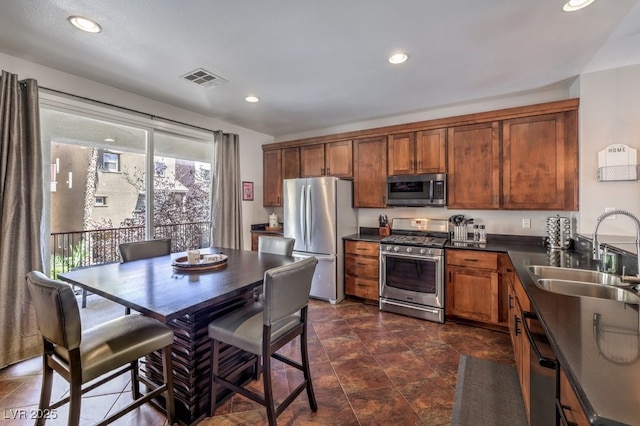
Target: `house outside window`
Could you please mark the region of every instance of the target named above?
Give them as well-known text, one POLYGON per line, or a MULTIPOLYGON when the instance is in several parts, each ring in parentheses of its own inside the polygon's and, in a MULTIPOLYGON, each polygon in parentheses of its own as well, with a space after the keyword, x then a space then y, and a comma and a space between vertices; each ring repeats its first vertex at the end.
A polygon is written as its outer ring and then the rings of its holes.
POLYGON ((107 197, 105 196, 96 196, 94 206, 106 206, 107 204, 107 197))
POLYGON ((116 153, 102 151, 102 170, 110 172, 120 172, 120 155, 116 153))

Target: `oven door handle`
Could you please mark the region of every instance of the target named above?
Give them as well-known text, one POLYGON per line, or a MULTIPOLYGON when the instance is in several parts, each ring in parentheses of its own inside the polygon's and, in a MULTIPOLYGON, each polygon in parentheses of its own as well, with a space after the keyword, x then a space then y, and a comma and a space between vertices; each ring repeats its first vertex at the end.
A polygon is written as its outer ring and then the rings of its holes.
POLYGON ((442 255, 434 255, 430 256, 416 255, 400 253, 394 253, 381 253, 381 258, 383 259, 387 257, 395 257, 411 259, 418 259, 422 260, 438 262, 438 261, 442 260, 442 255))

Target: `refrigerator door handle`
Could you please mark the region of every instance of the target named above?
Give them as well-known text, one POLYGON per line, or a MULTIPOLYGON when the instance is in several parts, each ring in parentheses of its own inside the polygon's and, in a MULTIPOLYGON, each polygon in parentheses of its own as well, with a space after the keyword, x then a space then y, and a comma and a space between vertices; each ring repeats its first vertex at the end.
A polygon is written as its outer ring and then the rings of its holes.
POLYGON ((306 231, 305 240, 308 246, 311 246, 311 241, 312 219, 311 221, 312 215, 311 188, 311 185, 307 185, 306 201, 306 205, 305 212, 306 213, 305 224, 306 231))
POLYGON ((306 227, 306 220, 305 222, 306 213, 305 209, 306 205, 305 189, 305 185, 301 185, 300 203, 300 207, 299 211, 300 215, 300 221, 299 221, 301 229, 301 233, 303 238, 303 243, 306 247, 307 244, 306 239, 307 232, 306 227))

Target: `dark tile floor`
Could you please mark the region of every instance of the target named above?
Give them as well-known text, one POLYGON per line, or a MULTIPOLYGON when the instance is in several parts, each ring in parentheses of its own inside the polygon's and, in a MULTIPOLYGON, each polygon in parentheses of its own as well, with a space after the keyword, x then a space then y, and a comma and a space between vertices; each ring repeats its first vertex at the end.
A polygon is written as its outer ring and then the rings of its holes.
MULTIPOLYGON (((310 305, 310 334, 309 347, 313 383, 318 405, 316 414, 310 411, 304 392, 278 419, 278 423, 284 425, 330 424, 343 425, 398 424, 449 425, 451 419, 459 357, 463 354, 513 365, 513 352, 508 334, 449 322, 440 324, 378 311, 378 307, 347 301, 334 306, 324 302, 312 301, 310 305)), ((10 425, 32 425, 32 420, 18 417, 29 417, 37 407, 40 385, 40 358, 35 358, 0 370, 0 423, 10 425)), ((131 400, 127 374, 120 381, 92 392, 83 399, 82 424, 94 423, 105 417, 107 413, 131 400)), ((266 424, 265 408, 236 394, 221 406, 214 417, 203 420, 200 425, 242 425, 266 424)), ((300 381, 301 373, 273 359, 275 397, 280 401, 300 381)), ((115 424, 162 425, 167 419, 152 407, 144 406, 119 420, 115 424)), ((47 424, 66 424, 67 410, 62 406, 47 424)), ((54 398, 68 391, 67 383, 60 379, 54 382, 54 398)), ((299 357, 298 339, 281 350, 294 357, 299 357)), ((260 380, 250 385, 259 391, 262 385, 260 380)))

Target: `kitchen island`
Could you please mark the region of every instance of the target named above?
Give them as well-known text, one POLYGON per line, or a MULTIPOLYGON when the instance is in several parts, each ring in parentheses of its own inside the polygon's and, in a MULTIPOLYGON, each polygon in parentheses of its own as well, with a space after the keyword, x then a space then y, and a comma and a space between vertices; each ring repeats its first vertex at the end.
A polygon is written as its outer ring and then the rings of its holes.
MULTIPOLYGON (((174 330, 173 360, 176 418, 183 424, 195 424, 208 415, 209 405, 210 347, 207 326, 214 319, 253 301, 255 288, 262 284, 265 270, 294 262, 293 257, 239 250, 219 248, 201 249, 201 253, 223 253, 228 256, 227 264, 220 268, 207 271, 189 272, 174 270, 172 260, 185 255, 181 253, 123 263, 112 263, 75 270, 59 275, 63 280, 165 323, 174 330)), ((147 358, 143 372, 150 380, 162 382, 162 366, 159 354, 153 354, 147 358)), ((221 360, 221 365, 226 365, 224 373, 253 355, 230 347, 221 360)), ((247 369, 235 382, 241 382, 252 378, 253 371, 247 369)), ((223 400, 230 392, 221 389, 217 400, 223 400)))

